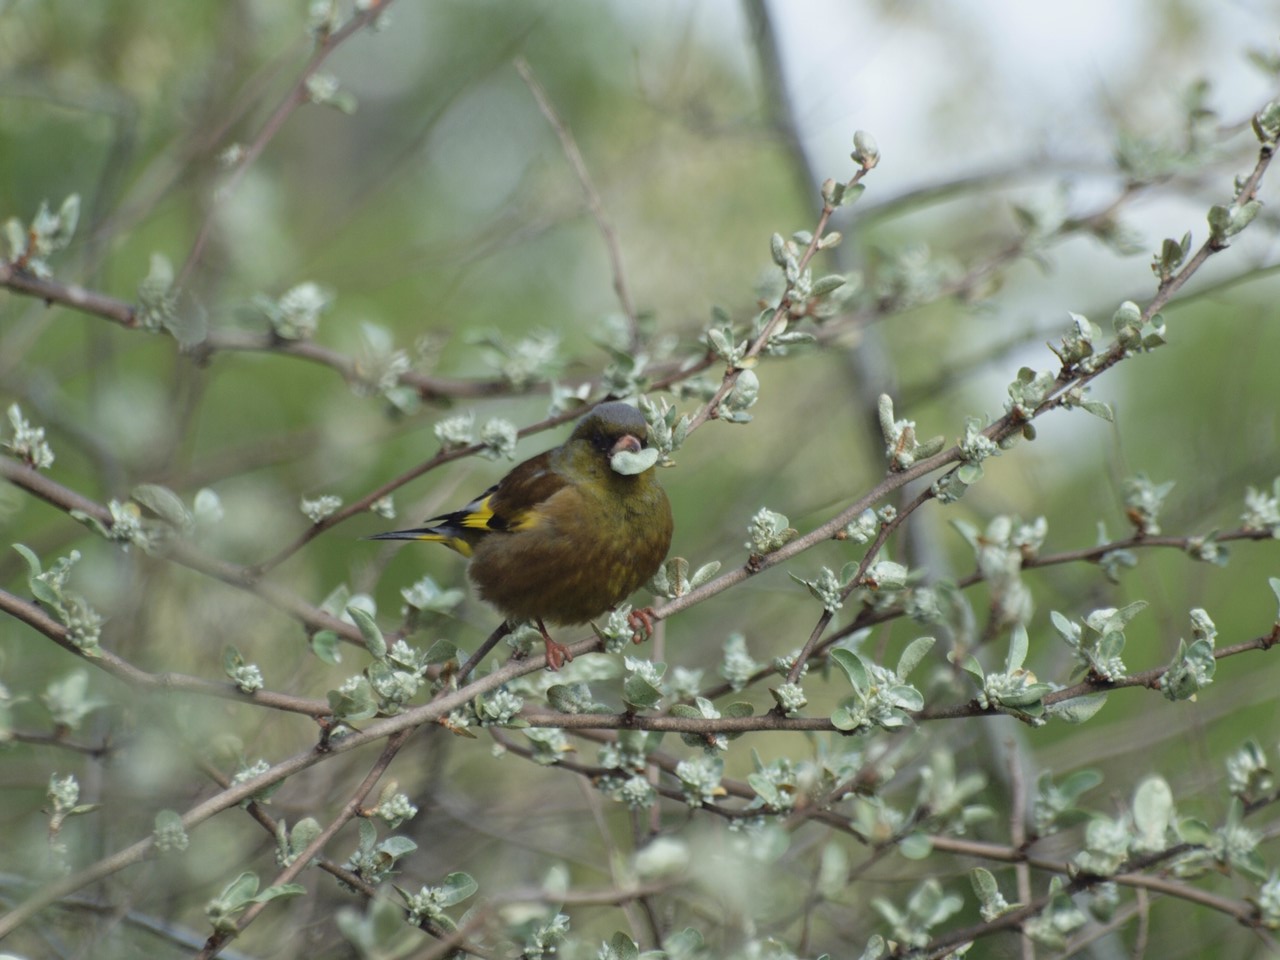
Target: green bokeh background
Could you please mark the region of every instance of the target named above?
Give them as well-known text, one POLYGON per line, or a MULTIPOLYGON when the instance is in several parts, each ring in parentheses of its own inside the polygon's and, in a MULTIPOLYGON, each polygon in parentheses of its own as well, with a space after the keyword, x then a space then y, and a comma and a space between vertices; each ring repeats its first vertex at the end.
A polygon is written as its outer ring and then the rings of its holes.
MULTIPOLYGON (((618 308, 605 247, 562 150, 510 61, 525 56, 573 133, 619 239, 631 293, 676 356, 696 357, 714 304, 744 324, 758 311, 772 233, 812 228, 818 203, 766 98, 760 34, 733 4, 395 3, 387 30, 357 34, 325 65, 360 102, 354 115, 309 105, 295 112, 231 196, 209 207, 226 175, 216 158, 230 143, 248 144, 298 76, 309 50, 301 3, 0 2, 0 214, 30 219, 40 202, 80 193, 83 213, 74 244, 53 260, 56 277, 132 300, 154 251, 181 265, 207 214, 215 230, 182 300, 215 328, 249 325, 249 302, 312 279, 336 294, 315 339, 358 356, 364 322, 386 327, 400 347, 427 339, 432 372, 449 377, 493 377, 475 337, 551 331, 562 338, 567 383, 596 377, 610 360, 598 340, 618 308)), ((219 493, 227 513, 212 550, 240 563, 264 561, 305 529, 299 498, 334 493, 349 502, 435 453, 440 404, 405 416, 351 390, 334 371, 282 355, 224 352, 198 365, 172 342, 0 290, 0 397, 46 428, 58 458, 50 477, 103 503, 141 482, 165 482, 188 500, 204 485, 219 493)), ((709 423, 662 475, 678 521, 673 554, 732 567, 745 561, 746 522, 763 505, 786 514, 802 533, 832 516, 883 476, 882 444, 854 350, 875 347, 904 417, 953 441, 968 414, 997 416, 1018 366, 1048 368, 1071 309, 1104 326, 1120 300, 1152 295, 1149 253, 1124 258, 1091 237, 1075 237, 1051 252, 1047 269, 1023 259, 1001 269, 972 303, 950 298, 889 311, 830 347, 761 364, 761 400, 748 427, 709 423)), ((1266 214, 1166 312, 1171 344, 1102 377, 1093 394, 1116 407, 1114 426, 1078 411, 1043 418, 1038 438, 987 464, 987 478, 956 506, 928 505, 890 555, 947 578, 971 571, 972 555, 949 521, 1046 516, 1049 553, 1128 534, 1119 485, 1135 471, 1177 483, 1162 522, 1167 533, 1202 534, 1238 526, 1244 486, 1268 487, 1279 472, 1273 218, 1266 214)), ((1119 189, 1105 150, 1055 155, 933 202, 909 202, 912 186, 952 182, 970 169, 955 160, 976 149, 995 169, 1035 150, 1045 117, 994 122, 1019 78, 993 69, 978 34, 950 50, 973 88, 876 88, 876 72, 856 58, 804 63, 787 94, 800 106, 847 95, 847 75, 866 74, 857 97, 890 96, 934 124, 935 140, 900 138, 868 181, 867 214, 841 214, 847 260, 873 287, 902 250, 919 244, 965 269, 999 252, 1018 234, 1010 203, 1042 200, 1069 180, 1072 213, 1088 212, 1119 189), (900 155, 917 173, 913 182, 891 173, 900 155)), ((119 747, 106 763, 29 743, 0 746, 0 899, 12 903, 48 868, 42 798, 51 773, 74 771, 100 811, 65 828, 75 863, 88 862, 148 834, 156 809, 185 809, 214 789, 190 760, 198 742, 227 770, 236 752, 275 760, 307 747, 315 729, 306 719, 199 700, 140 697, 90 669, 92 692, 108 701, 72 739, 119 747)), ((490 755, 488 742, 421 734, 392 770, 423 811, 405 830, 421 847, 397 882, 406 889, 466 869, 490 896, 567 864, 575 887, 608 884, 611 860, 631 849, 633 824, 624 809, 556 771, 490 755)), ((1008 720, 933 724, 923 733, 992 780, 984 800, 1007 814, 1008 742, 1033 770, 1098 767, 1108 778, 1091 805, 1114 814, 1148 772, 1166 776, 1183 811, 1220 821, 1224 756, 1250 735, 1274 752, 1280 727, 1271 658, 1254 654, 1227 660, 1198 702, 1172 705, 1148 690, 1117 693, 1092 724, 1025 729, 1008 720)), ((0 543, 25 542, 48 562, 74 546, 84 555, 74 581, 110 619, 103 643, 142 668, 219 678, 228 642, 262 667, 269 688, 320 697, 363 662, 353 649, 336 669, 311 656, 297 623, 243 591, 98 540, 62 513, 14 490, 3 491, 0 543)), ((1152 606, 1132 624, 1126 658, 1134 670, 1166 663, 1197 605, 1209 610, 1226 644, 1265 634, 1277 614, 1266 577, 1280 575, 1280 551, 1268 542, 1237 544, 1225 570, 1170 551, 1147 551, 1117 587, 1081 565, 1033 571, 1032 667, 1042 679, 1065 681, 1069 658, 1047 625, 1051 608, 1075 616, 1145 598, 1152 606)), ((740 890, 710 865, 731 846, 723 824, 670 806, 663 822, 691 842, 709 878, 667 908, 664 923, 704 927, 713 955, 731 955, 754 932, 797 945, 795 898, 811 879, 809 856, 832 837, 810 824, 781 861, 744 868, 740 890)), ((1102 140, 1122 128, 1178 139, 1181 90, 1244 52, 1212 42, 1213 4, 1129 4, 1144 27, 1127 63, 1097 66, 1109 108, 1095 114, 1102 140)), ((242 868, 272 876, 271 838, 231 812, 196 831, 186 856, 134 868, 88 895, 203 932, 202 905, 242 868)), ((714 674, 725 637, 742 631, 758 661, 799 649, 820 610, 779 568, 689 610, 665 624, 663 660, 714 674)), ((270 576, 315 604, 341 583, 372 594, 389 623, 405 588, 426 573, 445 586, 466 585, 462 561, 443 549, 390 549, 358 539, 388 524, 367 516, 325 532, 270 576)), ((1224 137, 1212 161, 1174 176, 1121 210, 1151 252, 1164 234, 1205 236, 1203 210, 1229 199, 1231 176, 1252 166, 1248 132, 1224 137)), ((355 900, 308 873, 314 896, 275 904, 236 946, 252 956, 344 956, 331 911, 355 900)), ((855 955, 879 925, 868 898, 905 899, 922 868, 890 857, 839 900, 816 908, 807 949, 855 955)), ((48 914, 11 949, 33 956, 186 956, 188 952, 86 912, 48 914)), ((0 619, 0 680, 14 697, 17 730, 48 730, 39 692, 81 666, 20 622, 0 619)), ((1248 956, 1257 941, 1212 912, 1153 902, 1149 957, 1248 956)), ((475 458, 446 466, 396 492, 401 526, 466 500, 508 467, 475 458)), ((332 814, 372 758, 358 753, 291 780, 272 803, 276 817, 332 814)), ((919 32, 922 58, 958 15, 937 5, 867 5, 857 13, 878 29, 919 32)), ((745 777, 753 758, 811 754, 806 738, 768 733, 734 742, 726 773, 745 777)), ((547 415, 546 386, 454 407, 527 425, 547 415)), ((474 597, 426 630, 473 649, 497 621, 474 597)), ((850 543, 826 543, 786 566, 804 578, 861 556, 850 543)), ((1266 99, 1231 84, 1212 94, 1224 124, 1238 123, 1266 99)), ((619 910, 575 911, 574 931, 598 940, 627 925, 619 910)), ((867 641, 889 663, 923 628, 900 621, 867 641)), ((936 856, 922 869, 969 898, 966 861, 936 856)), ((905 807, 914 795, 915 761, 906 760, 888 795, 905 807)), ((0 553, 0 583, 25 596, 23 563, 0 553)), ((773 13, 819 33, 817 5, 799 4, 773 13)), ((848 178, 849 160, 818 147, 819 175, 848 178)), ((971 956, 1018 956, 1011 936, 982 941, 971 956)), ((813 680, 810 711, 830 710, 841 689, 813 680)), ((564 429, 521 441, 517 460, 562 439, 564 429)), ((1133 941, 1132 925, 1094 949, 1101 958, 1133 941)), ((1207 885, 1239 899, 1249 887, 1227 878, 1207 885)), ((762 688, 747 695, 761 712, 772 704, 762 688)), ((983 836, 1007 840, 1003 816, 983 836)), ((986 594, 969 591, 980 623, 986 594)), ((867 852, 842 837, 855 864, 867 852)))

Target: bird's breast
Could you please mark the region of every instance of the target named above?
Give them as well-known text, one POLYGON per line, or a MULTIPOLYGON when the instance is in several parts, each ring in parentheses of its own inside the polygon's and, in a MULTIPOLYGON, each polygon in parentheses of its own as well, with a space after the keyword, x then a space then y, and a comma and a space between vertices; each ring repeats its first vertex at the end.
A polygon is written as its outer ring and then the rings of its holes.
POLYGON ((489 534, 477 546, 468 571, 483 598, 511 618, 543 620, 562 624, 581 624, 614 608, 654 575, 666 555, 673 530, 669 501, 659 485, 655 482, 637 484, 623 496, 597 495, 570 488, 539 507, 537 521, 520 529, 489 534))

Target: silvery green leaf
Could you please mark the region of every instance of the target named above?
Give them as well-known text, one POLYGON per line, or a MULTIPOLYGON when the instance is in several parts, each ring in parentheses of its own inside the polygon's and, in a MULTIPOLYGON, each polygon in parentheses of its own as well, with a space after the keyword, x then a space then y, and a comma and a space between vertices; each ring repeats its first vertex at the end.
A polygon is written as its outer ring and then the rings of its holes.
POLYGON ((1029 646, 1029 640, 1025 625, 1018 623, 1011 629, 1010 647, 1006 662, 1006 671, 1010 673, 1021 669, 1026 657, 1029 646))
POLYGON ((293 883, 279 884, 270 886, 251 898, 253 903, 265 903, 280 897, 303 895, 307 893, 307 888, 301 884, 293 883))
POLYGON ((443 638, 434 642, 423 657, 424 663, 433 665, 447 663, 458 658, 458 649, 454 643, 443 638))
POLYGON ((899 679, 905 679, 915 668, 929 651, 935 643, 935 638, 926 636, 918 638, 910 643, 903 651, 898 662, 896 672, 899 679))
POLYGON ((869 687, 869 683, 867 669, 860 656, 852 651, 841 648, 836 648, 830 652, 830 659, 836 663, 845 673, 855 690, 864 695, 869 687))
POLYGON ((851 697, 845 701, 831 714, 830 720, 837 730, 850 731, 858 729, 866 723, 866 715, 857 698, 851 697))
POLYGON ((351 618, 359 630, 369 653, 376 659, 380 660, 386 657, 387 647, 385 638, 371 615, 365 609, 352 605, 346 608, 346 612, 351 618))
POLYGON ((1114 415, 1109 404, 1101 401, 1091 400, 1086 400, 1082 402, 1081 407, 1087 412, 1108 422, 1114 422, 1114 415))
POLYGON ((932 841, 924 832, 915 831, 902 838, 897 845, 897 852, 906 859, 919 861, 927 858, 933 851, 932 841))
POLYGON ((721 567, 721 561, 712 561, 703 565, 696 570, 689 581, 690 588, 696 588, 704 583, 708 582, 718 571, 721 567))
POLYGON ((634 452, 624 450, 614 454, 610 460, 610 466, 617 473, 624 475, 639 475, 655 465, 660 455, 658 449, 650 447, 634 452))
POLYGON ((1093 611, 1085 620, 1086 624, 1092 629, 1101 634, 1112 632, 1122 632, 1127 623, 1148 606, 1147 601, 1136 601, 1120 609, 1112 608, 1105 608, 1093 611))
POLYGON ((340 641, 338 634, 331 630, 319 630, 311 637, 310 644, 312 650, 319 659, 330 665, 336 665, 341 662, 340 641))
POLYGON ((913 712, 921 710, 924 705, 923 695, 915 687, 905 684, 899 684, 891 687, 887 693, 894 706, 906 711, 913 712))
POLYGON ((847 282, 845 277, 837 274, 832 274, 820 278, 813 282, 810 291, 810 296, 815 297, 820 297, 833 292, 843 286, 847 282))
POLYGON ((57 229, 52 239, 57 248, 65 247, 70 241, 78 224, 80 209, 80 195, 72 193, 65 198, 59 210, 57 229))
POLYGON ((441 888, 440 902, 442 906, 451 906, 474 895, 478 889, 478 884, 469 874, 462 872, 454 872, 447 875, 441 888))
POLYGON ((1174 810, 1172 793, 1166 781, 1158 776, 1151 776, 1144 780, 1135 791, 1133 802, 1133 818, 1137 834, 1132 844, 1137 852, 1152 853, 1164 850, 1167 845, 1166 835, 1174 816, 1174 810))
POLYGON ((134 487, 130 494, 131 499, 150 510, 162 519, 180 529, 185 529, 192 524, 192 516, 179 496, 168 488, 157 484, 141 484, 134 487))
POLYGON ((781 234, 775 233, 771 236, 770 243, 772 260, 779 266, 786 266, 789 259, 789 255, 787 250, 786 241, 781 234))
POLYGON ((1052 704, 1046 708, 1049 716, 1071 724, 1082 723, 1092 718, 1105 704, 1107 700, 1107 695, 1105 691, 1052 704))
POLYGON ((866 169, 873 167, 880 161, 880 151, 877 142, 872 134, 863 130, 857 130, 853 137, 854 149, 851 155, 853 159, 866 169))
POLYGON ((663 696, 660 689, 638 674, 632 673, 624 681, 622 694, 624 702, 633 707, 640 709, 650 709, 657 706, 663 696))
POLYGON ((1176 824, 1175 830, 1180 841, 1198 846, 1209 846, 1214 840, 1215 834, 1211 827, 1203 821, 1196 818, 1185 817, 1179 819, 1176 824))

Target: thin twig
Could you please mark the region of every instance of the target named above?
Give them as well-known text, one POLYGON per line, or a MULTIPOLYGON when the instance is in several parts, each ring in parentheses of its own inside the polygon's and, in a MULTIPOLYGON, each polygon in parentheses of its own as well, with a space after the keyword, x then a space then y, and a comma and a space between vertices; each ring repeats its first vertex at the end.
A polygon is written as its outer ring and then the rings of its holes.
MULTIPOLYGON (((194 676, 171 672, 149 673, 107 650, 99 647, 90 652, 76 645, 65 627, 50 616, 39 606, 0 589, 0 611, 32 627, 86 663, 104 671, 134 688, 164 693, 184 693, 255 704, 268 708, 318 717, 330 715, 333 710, 327 701, 303 698, 265 690, 246 693, 230 682, 217 682, 194 676)), ((84 752, 94 752, 93 748, 85 748, 84 752)))
POLYGON ((516 56, 513 65, 532 94, 539 108, 559 140, 564 154, 575 174, 586 198, 590 211, 604 242, 612 271, 613 287, 628 324, 631 351, 639 350, 641 344, 638 313, 630 292, 621 251, 616 232, 607 215, 601 198, 594 184, 575 139, 566 122, 559 116, 546 91, 523 56, 516 56))
MULTIPOLYGON (((925 488, 889 522, 881 525, 876 537, 864 555, 854 573, 840 593, 841 601, 847 600, 854 591, 864 586, 868 569, 878 556, 889 537, 903 522, 925 503, 935 496, 930 488, 925 488)), ((788 672, 787 682, 793 684, 797 682, 820 637, 834 616, 833 611, 825 610, 788 672)))
MULTIPOLYGON (((1026 842, 1026 796, 1022 773, 1022 763, 1017 751, 1016 741, 1011 738, 1006 741, 1006 758, 1010 798, 1009 820, 1011 845, 1016 849, 1024 849, 1026 842)), ((1015 864, 1015 878, 1018 902, 1026 903, 1032 899, 1030 868, 1024 861, 1015 864)), ((1024 932, 1020 938, 1022 960, 1035 960, 1035 944, 1024 932)))
POLYGON ((214 224, 219 207, 231 197, 254 163, 297 108, 309 100, 307 84, 323 64, 344 41, 384 13, 393 0, 373 0, 363 9, 357 9, 339 29, 318 38, 315 50, 293 85, 245 148, 236 167, 218 190, 202 222, 192 247, 177 277, 175 288, 184 287, 203 254, 214 224))
MULTIPOLYGON (((364 803, 412 732, 412 729, 403 729, 389 736, 381 754, 368 773, 344 805, 340 813, 293 860, 278 873, 268 886, 280 886, 291 883, 325 847, 340 829, 361 813, 364 803)), ((233 929, 212 934, 203 949, 196 955, 196 960, 212 960, 230 940, 237 936, 267 908, 268 900, 254 903, 236 919, 233 929)))

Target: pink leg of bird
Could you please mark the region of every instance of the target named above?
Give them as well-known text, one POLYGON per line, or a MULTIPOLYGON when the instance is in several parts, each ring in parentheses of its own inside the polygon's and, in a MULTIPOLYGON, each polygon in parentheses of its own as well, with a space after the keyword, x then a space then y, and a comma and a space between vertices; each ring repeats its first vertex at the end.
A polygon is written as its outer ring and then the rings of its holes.
POLYGON ((572 661, 573 655, 566 646, 555 641, 550 636, 542 620, 537 618, 536 624, 544 640, 546 652, 546 662, 547 668, 553 671, 558 671, 565 661, 572 661))
POLYGON ((633 610, 628 616, 628 622, 633 630, 632 641, 637 644, 641 643, 652 636, 654 629, 654 611, 650 606, 633 610))

